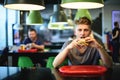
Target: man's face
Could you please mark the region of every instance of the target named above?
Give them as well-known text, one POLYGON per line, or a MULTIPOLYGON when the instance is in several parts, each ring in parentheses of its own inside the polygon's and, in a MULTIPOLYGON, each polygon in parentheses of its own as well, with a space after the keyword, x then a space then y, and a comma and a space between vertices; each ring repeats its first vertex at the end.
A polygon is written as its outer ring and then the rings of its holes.
POLYGON ((90 30, 89 25, 81 24, 80 24, 76 26, 75 33, 73 34, 75 34, 77 38, 84 38, 89 36, 91 32, 91 28, 90 30))
POLYGON ((35 35, 37 35, 35 31, 30 31, 29 30, 28 35, 31 40, 35 40, 37 36, 35 35))

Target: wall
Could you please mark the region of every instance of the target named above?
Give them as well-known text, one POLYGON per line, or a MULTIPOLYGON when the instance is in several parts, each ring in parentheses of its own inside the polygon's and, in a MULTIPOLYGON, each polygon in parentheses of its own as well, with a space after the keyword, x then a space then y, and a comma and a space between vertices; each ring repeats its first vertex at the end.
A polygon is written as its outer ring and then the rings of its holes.
POLYGON ((5 13, 6 15, 6 11, 0 4, 0 14, 1 12, 0 17, 0 37, 1 35, 0 40, 0 50, 2 50, 6 45, 6 39, 5 34, 6 36, 5 31, 5 25, 6 17, 5 13))

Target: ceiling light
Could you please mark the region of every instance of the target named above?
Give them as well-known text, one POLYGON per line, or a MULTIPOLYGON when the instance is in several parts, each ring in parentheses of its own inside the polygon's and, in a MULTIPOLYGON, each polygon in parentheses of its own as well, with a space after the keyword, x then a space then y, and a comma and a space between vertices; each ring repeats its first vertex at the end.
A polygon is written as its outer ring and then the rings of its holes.
POLYGON ((15 25, 14 23, 13 29, 18 30, 23 30, 23 25, 18 23, 17 23, 15 25))
POLYGON ((44 1, 42 0, 5 0, 4 3, 4 7, 7 8, 17 10, 40 10, 45 9, 44 5, 44 1))
POLYGON ((67 18, 64 12, 60 7, 59 5, 54 5, 54 9, 53 14, 50 18, 50 23, 53 24, 67 24, 67 18))
POLYGON ((61 6, 65 8, 78 9, 87 9, 100 8, 104 6, 104 4, 103 0, 62 0, 61 6))

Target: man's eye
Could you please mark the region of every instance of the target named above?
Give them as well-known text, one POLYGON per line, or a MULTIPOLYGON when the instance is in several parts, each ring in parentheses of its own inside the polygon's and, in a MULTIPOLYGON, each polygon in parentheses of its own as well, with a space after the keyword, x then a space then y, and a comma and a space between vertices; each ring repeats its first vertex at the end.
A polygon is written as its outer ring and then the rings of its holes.
POLYGON ((79 30, 77 31, 81 31, 83 30, 79 30))
POLYGON ((87 28, 85 31, 89 31, 87 28))

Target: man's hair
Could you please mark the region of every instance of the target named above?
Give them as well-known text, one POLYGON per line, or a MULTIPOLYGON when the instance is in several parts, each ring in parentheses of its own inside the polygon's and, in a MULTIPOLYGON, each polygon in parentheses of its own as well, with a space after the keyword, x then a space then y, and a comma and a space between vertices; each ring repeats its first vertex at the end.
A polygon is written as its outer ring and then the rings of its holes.
POLYGON ((91 24, 92 24, 91 20, 90 20, 86 17, 82 17, 80 18, 78 19, 80 20, 75 20, 75 25, 83 24, 88 25, 89 25, 91 29, 91 24))
POLYGON ((33 32, 37 33, 35 29, 31 28, 27 31, 29 32, 30 31, 35 31, 33 32))
POLYGON ((116 20, 114 23, 114 26, 117 26, 118 24, 118 22, 116 20))

